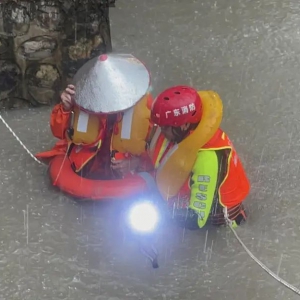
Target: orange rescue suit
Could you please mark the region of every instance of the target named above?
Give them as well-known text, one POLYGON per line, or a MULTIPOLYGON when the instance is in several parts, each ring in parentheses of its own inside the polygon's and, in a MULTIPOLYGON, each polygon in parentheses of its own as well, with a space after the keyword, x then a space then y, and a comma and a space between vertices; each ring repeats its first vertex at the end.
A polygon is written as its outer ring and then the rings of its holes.
POLYGON ((55 156, 60 155, 67 155, 71 162, 73 170, 85 177, 93 177, 96 175, 97 179, 108 179, 112 175, 110 167, 111 158, 115 155, 120 159, 125 159, 133 155, 141 156, 143 162, 140 167, 141 171, 149 170, 152 167, 145 149, 150 128, 150 110, 153 100, 152 95, 148 94, 133 107, 124 112, 110 115, 88 113, 75 106, 72 111, 65 112, 61 103, 54 107, 50 119, 50 126, 52 133, 56 138, 60 139, 50 151, 38 153, 36 157, 42 159, 50 159, 55 156), (70 122, 73 118, 72 134, 70 136, 70 122))

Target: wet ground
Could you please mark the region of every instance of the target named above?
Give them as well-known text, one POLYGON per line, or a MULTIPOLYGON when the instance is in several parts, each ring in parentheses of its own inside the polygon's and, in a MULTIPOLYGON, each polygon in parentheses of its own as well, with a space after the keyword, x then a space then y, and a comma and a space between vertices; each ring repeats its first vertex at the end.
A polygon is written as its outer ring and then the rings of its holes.
MULTIPOLYGON (((224 102, 225 115, 222 127, 226 130, 237 148, 252 183, 252 191, 246 202, 250 217, 248 223, 236 230, 249 249, 271 269, 292 284, 300 288, 299 214, 300 208, 298 179, 300 164, 299 102, 300 2, 295 0, 236 1, 126 0, 117 0, 117 8, 111 10, 113 45, 115 51, 132 52, 148 65, 153 75, 154 95, 171 84, 190 84, 200 89, 213 89, 220 94, 224 102)), ((7 130, 1 124, 0 193, 0 242, 0 299, 11 300, 71 299, 124 300, 228 299, 233 300, 248 299, 298 299, 298 296, 278 283, 251 260, 228 229, 212 229, 202 232, 187 232, 172 227, 159 237, 160 269, 153 270, 144 256, 139 253, 136 243, 126 237, 112 225, 114 205, 79 204, 50 187, 44 168, 31 159, 7 130)), ((48 127, 49 109, 10 112, 2 115, 33 153, 48 148, 54 143, 48 127)))

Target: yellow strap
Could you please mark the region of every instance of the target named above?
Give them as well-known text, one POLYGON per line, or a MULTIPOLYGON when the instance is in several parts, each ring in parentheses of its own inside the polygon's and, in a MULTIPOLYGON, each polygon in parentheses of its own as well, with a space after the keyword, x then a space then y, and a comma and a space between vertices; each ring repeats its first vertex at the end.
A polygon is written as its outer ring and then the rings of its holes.
MULTIPOLYGON (((90 155, 90 157, 84 162, 75 170, 76 173, 81 171, 97 154, 98 153, 100 148, 102 144, 102 140, 101 140, 96 143, 98 144, 95 144, 95 147, 97 147, 96 151, 90 155)), ((75 145, 73 149, 70 151, 77 151, 75 150, 78 145, 74 144, 75 145)), ((69 143, 68 150, 69 148, 72 143, 69 143)), ((81 146, 84 147, 86 146, 81 146)), ((79 146, 80 147, 80 144, 79 146)))

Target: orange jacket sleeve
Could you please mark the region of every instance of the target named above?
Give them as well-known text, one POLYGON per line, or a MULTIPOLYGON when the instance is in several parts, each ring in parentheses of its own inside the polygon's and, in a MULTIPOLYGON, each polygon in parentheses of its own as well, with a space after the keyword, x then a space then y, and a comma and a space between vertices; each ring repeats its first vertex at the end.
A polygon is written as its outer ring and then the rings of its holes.
POLYGON ((65 139, 65 131, 68 129, 69 123, 70 112, 67 112, 63 110, 62 104, 57 104, 53 109, 51 114, 50 121, 50 126, 52 133, 56 138, 61 139, 65 139))

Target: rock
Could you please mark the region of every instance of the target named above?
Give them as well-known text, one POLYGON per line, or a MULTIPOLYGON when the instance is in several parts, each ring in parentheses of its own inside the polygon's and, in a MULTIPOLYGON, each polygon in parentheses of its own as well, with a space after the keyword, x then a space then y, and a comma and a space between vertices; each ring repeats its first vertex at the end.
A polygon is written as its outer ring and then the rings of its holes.
POLYGON ((15 104, 17 99, 25 99, 25 104, 53 105, 59 101, 59 93, 73 77, 76 72, 86 61, 103 53, 111 51, 111 42, 109 26, 109 6, 113 6, 116 1, 106 0, 60 0, 22 1, 5 0, 0 3, 0 50, 0 97, 6 104, 0 106, 0 108, 17 108, 23 106, 15 104), (11 100, 11 105, 7 104, 11 100))

